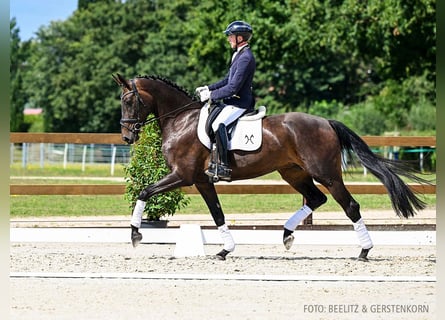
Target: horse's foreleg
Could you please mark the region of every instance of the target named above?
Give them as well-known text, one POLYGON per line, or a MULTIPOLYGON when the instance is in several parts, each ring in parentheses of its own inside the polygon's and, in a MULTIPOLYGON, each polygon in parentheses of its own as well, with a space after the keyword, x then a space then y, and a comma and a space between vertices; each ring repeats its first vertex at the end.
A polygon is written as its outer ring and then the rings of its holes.
POLYGON ((215 255, 221 260, 225 260, 225 258, 229 253, 234 251, 235 247, 235 243, 233 238, 227 225, 223 223, 223 225, 218 227, 218 231, 219 231, 224 244, 223 249, 215 255))
POLYGON ((135 206, 133 210, 132 216, 130 224, 131 228, 131 238, 133 247, 135 247, 140 243, 142 239, 142 235, 139 231, 140 225, 141 227, 142 217, 145 207, 146 203, 147 202, 142 200, 138 199, 135 206))
POLYGON ((175 189, 184 185, 183 181, 176 173, 172 172, 166 176, 158 182, 147 187, 143 189, 139 195, 133 210, 131 221, 130 223, 131 227, 131 236, 132 244, 135 248, 142 240, 142 235, 139 231, 140 225, 141 227, 142 217, 146 204, 147 200, 151 197, 159 193, 169 191, 175 189))
POLYGON ((225 223, 225 219, 215 188, 213 184, 209 183, 198 183, 195 184, 197 188, 207 205, 216 225, 217 226, 224 244, 223 248, 220 252, 216 254, 216 257, 221 260, 225 260, 227 254, 234 251, 235 247, 235 243, 233 238, 228 227, 225 223))

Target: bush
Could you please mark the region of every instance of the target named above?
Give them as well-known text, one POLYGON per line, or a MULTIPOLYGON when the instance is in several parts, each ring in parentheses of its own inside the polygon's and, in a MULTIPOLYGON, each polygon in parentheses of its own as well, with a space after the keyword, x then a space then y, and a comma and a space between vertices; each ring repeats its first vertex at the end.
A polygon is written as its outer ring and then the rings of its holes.
MULTIPOLYGON (((125 198, 130 202, 130 208, 133 208, 140 193, 144 188, 158 181, 170 172, 161 151, 161 142, 159 126, 154 121, 144 126, 140 134, 140 140, 131 148, 131 158, 129 164, 124 168, 126 184, 126 189, 125 198)), ((179 188, 172 191, 159 194, 148 199, 144 211, 147 215, 147 221, 158 221, 161 217, 172 215, 179 209, 184 208, 190 201, 179 188)))
POLYGON ((335 118, 338 114, 344 107, 342 103, 338 103, 338 102, 334 100, 329 102, 325 100, 321 100, 323 101, 315 101, 309 108, 307 112, 311 114, 315 115, 329 119, 335 118))
POLYGON ((386 122, 385 116, 375 108, 372 102, 367 102, 354 105, 348 110, 344 110, 338 115, 338 119, 343 122, 349 127, 357 133, 361 135, 380 135, 388 129, 386 122))
POLYGON ((419 102, 419 104, 412 106, 412 107, 408 115, 408 127, 413 130, 420 131, 436 131, 436 108, 428 101, 419 102))
POLYGON ((31 132, 44 132, 44 120, 43 115, 25 115, 24 118, 24 126, 25 124, 27 129, 24 131, 31 132))

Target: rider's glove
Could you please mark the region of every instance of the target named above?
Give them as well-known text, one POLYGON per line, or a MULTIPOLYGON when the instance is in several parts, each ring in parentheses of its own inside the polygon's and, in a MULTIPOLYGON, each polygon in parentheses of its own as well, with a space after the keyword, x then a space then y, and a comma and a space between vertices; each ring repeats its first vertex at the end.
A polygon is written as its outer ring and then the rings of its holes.
POLYGON ((199 95, 201 103, 202 102, 204 102, 210 99, 210 91, 208 87, 209 86, 203 86, 205 87, 200 87, 196 88, 195 92, 199 95))
POLYGON ((195 89, 195 93, 198 94, 203 90, 208 89, 208 86, 200 86, 202 87, 198 87, 195 89))

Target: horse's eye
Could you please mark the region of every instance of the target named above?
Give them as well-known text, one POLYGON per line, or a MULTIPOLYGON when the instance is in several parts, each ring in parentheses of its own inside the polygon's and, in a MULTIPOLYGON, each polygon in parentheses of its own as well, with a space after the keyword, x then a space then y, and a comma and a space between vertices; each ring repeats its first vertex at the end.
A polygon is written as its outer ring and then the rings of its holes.
POLYGON ((133 102, 131 98, 126 98, 125 100, 124 98, 124 102, 123 100, 125 106, 129 108, 131 108, 133 106, 133 102))

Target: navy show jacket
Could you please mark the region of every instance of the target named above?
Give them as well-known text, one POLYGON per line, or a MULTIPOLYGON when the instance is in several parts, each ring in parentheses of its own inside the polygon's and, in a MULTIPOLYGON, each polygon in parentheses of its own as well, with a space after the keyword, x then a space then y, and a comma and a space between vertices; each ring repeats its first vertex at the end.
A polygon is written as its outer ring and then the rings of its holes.
POLYGON ((229 71, 225 78, 215 83, 207 86, 211 92, 210 98, 213 100, 223 100, 224 103, 228 105, 233 105, 253 112, 254 107, 254 99, 252 89, 253 78, 256 66, 255 59, 250 49, 247 45, 238 52, 230 66, 229 71))

